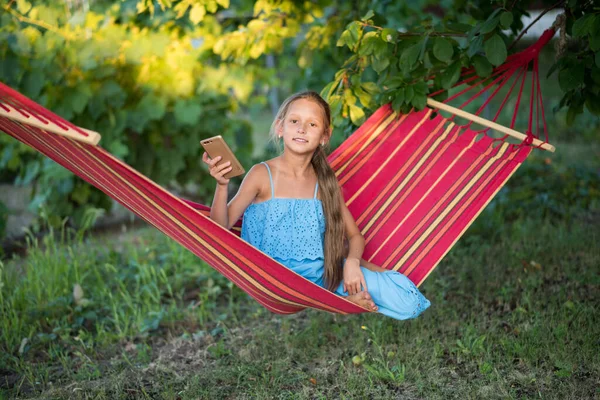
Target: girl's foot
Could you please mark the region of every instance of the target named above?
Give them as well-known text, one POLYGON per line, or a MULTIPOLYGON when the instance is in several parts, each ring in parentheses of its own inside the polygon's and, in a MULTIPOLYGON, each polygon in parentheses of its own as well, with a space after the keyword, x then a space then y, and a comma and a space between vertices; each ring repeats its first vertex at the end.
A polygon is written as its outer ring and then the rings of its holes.
POLYGON ((371 311, 377 311, 377 307, 371 298, 368 292, 364 291, 359 292, 353 295, 349 295, 347 298, 348 300, 365 308, 371 311))

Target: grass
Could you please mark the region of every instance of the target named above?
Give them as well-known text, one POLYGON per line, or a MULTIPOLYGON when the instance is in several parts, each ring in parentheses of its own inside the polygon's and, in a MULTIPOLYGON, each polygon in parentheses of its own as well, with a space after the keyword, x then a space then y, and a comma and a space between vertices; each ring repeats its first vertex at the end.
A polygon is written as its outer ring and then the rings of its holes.
POLYGON ((600 395, 599 322, 598 278, 600 226, 597 214, 589 214, 586 219, 559 222, 522 220, 505 227, 504 235, 493 239, 467 234, 421 288, 434 305, 418 320, 399 322, 377 315, 339 316, 310 310, 287 318, 269 313, 172 241, 149 229, 127 234, 108 244, 85 240, 62 243, 57 235, 45 237, 44 243, 32 243, 28 259, 10 261, 2 266, 0 385, 6 396, 29 398, 338 398, 593 398, 600 395))

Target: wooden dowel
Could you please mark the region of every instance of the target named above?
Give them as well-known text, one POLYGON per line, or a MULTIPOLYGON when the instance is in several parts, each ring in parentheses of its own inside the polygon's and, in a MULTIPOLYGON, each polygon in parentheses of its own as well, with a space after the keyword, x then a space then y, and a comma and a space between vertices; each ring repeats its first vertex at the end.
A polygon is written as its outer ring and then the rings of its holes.
MULTIPOLYGON (((50 132, 92 145, 97 145, 101 138, 101 135, 97 132, 82 128, 79 128, 89 135, 85 136, 75 130, 68 127, 64 128, 50 121, 45 123, 34 116, 26 117, 12 107, 2 102, 2 107, 0 107, 0 117, 4 117, 21 123, 39 128, 46 131, 50 132), (6 108, 10 111, 7 111, 3 108, 6 108)), ((29 115, 31 113, 30 113, 25 110, 29 115)))
MULTIPOLYGON (((431 107, 446 111, 474 122, 480 125, 493 129, 499 132, 507 134, 520 140, 526 139, 527 135, 489 120, 476 115, 435 100, 428 98, 426 103, 431 107)), ((532 143, 532 144, 537 146, 542 145, 539 147, 551 152, 555 152, 555 147, 534 137, 532 143)))

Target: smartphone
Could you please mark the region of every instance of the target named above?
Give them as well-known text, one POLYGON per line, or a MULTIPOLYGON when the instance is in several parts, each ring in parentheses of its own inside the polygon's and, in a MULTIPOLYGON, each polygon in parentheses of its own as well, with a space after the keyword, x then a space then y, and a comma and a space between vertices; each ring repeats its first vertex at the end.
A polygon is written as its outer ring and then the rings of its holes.
POLYGON ((222 158, 217 165, 229 161, 231 164, 232 170, 225 174, 223 178, 229 179, 233 177, 241 175, 245 173, 245 171, 241 164, 235 156, 231 149, 220 135, 202 140, 200 143, 211 159, 221 156, 222 158))

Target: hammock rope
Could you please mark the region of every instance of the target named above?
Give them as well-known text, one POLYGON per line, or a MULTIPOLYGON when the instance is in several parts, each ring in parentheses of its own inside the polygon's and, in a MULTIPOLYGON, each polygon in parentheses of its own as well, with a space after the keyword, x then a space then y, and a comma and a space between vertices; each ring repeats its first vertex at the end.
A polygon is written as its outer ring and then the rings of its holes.
MULTIPOLYGON (((465 106, 495 86, 495 90, 472 115, 445 104, 487 81, 474 76, 474 68, 462 71, 463 80, 454 86, 466 85, 468 90, 461 90, 443 103, 427 100, 438 109, 450 109, 471 121, 461 126, 430 108, 404 115, 397 115, 388 104, 380 108, 328 157, 329 161, 337 176, 344 198, 366 241, 364 258, 385 268, 400 271, 418 285, 423 282, 535 147, 554 149, 547 142, 547 132, 539 83, 537 59, 539 50, 553 35, 548 30, 536 44, 521 52, 508 57, 506 63, 494 69, 486 86, 461 106, 465 106), (515 116, 521 102, 528 65, 533 59, 533 68, 528 130, 521 143, 511 144, 504 140, 512 134, 516 119, 514 115, 503 138, 493 138, 485 133, 498 125, 496 121, 517 83, 521 82, 515 108, 515 116), (515 78, 492 121, 478 117, 516 73, 515 78), (487 127, 480 132, 471 128, 473 122, 487 127), (546 133, 546 142, 539 141, 540 126, 546 133), (534 117, 536 131, 532 132, 534 117)), ((295 313, 307 307, 335 313, 358 313, 367 311, 305 279, 239 238, 241 220, 229 231, 210 220, 208 207, 175 196, 95 144, 100 137, 97 133, 74 126, 0 82, 0 130, 35 149, 101 190, 149 223, 194 253, 272 312, 283 314, 295 313)))

